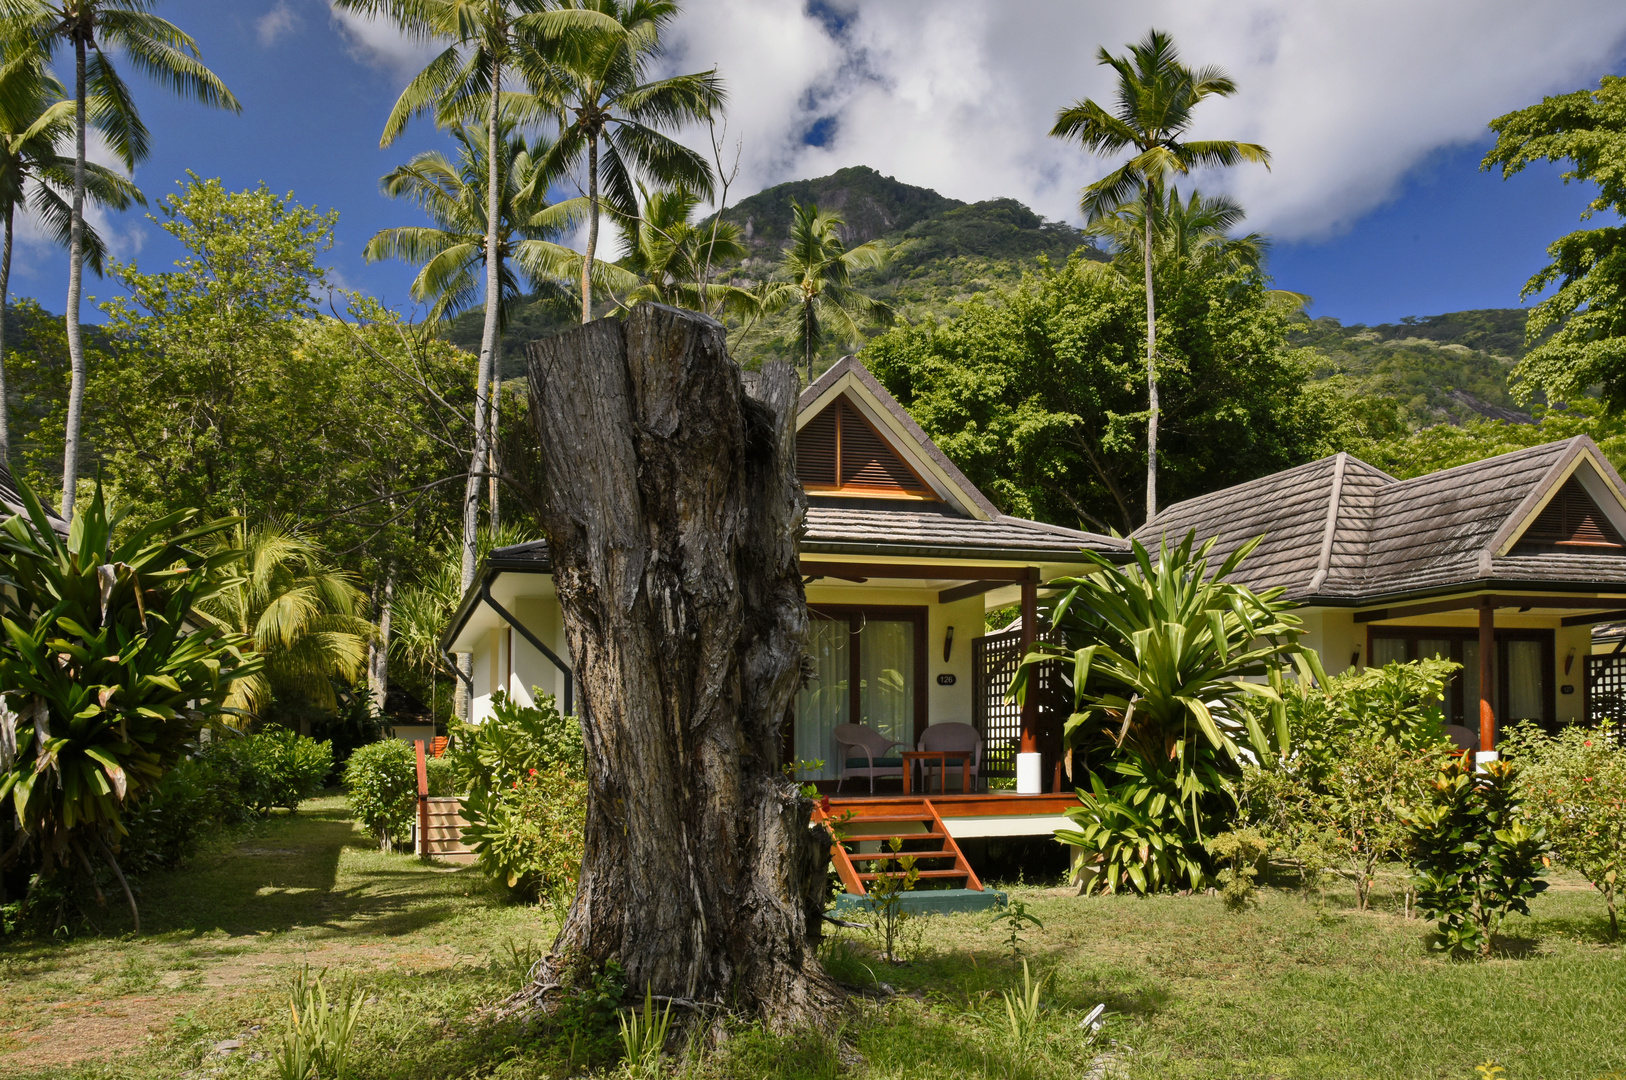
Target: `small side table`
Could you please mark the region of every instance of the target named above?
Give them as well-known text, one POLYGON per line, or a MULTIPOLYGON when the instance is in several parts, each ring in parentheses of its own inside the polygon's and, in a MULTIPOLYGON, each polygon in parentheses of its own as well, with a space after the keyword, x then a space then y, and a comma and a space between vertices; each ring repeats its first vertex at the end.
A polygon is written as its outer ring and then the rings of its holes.
MULTIPOLYGON (((912 793, 912 779, 915 766, 918 762, 924 768, 926 761, 936 761, 940 770, 940 792, 946 796, 946 777, 949 758, 958 758, 962 767, 962 793, 969 794, 970 763, 974 752, 949 750, 935 751, 917 751, 903 751, 900 755, 904 765, 902 781, 904 794, 912 793)), ((929 783, 923 775, 923 794, 929 794, 929 783)))

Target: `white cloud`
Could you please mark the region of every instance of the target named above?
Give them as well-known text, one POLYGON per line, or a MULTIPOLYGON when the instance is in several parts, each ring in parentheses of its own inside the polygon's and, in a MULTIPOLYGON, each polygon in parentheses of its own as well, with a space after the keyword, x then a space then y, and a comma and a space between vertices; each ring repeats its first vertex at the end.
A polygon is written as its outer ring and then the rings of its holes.
POLYGON ((364 16, 348 11, 330 10, 332 22, 346 42, 352 55, 363 62, 383 69, 404 84, 444 47, 416 40, 402 32, 398 26, 384 16, 364 16))
POLYGON ((1626 9, 1615 0, 1493 0, 1420 4, 1398 0, 1345 0, 1316 4, 1276 0, 1160 0, 1136 5, 1070 0, 839 0, 814 7, 799 0, 691 0, 671 35, 671 70, 718 66, 730 89, 730 132, 744 139, 739 194, 858 163, 967 201, 1013 195, 1049 216, 1077 220, 1077 191, 1109 166, 1046 136, 1057 109, 1081 97, 1110 95, 1110 71, 1095 64, 1100 45, 1118 53, 1153 24, 1174 34, 1188 63, 1226 66, 1241 86, 1238 96, 1202 105, 1193 136, 1261 141, 1273 154, 1272 170, 1249 165, 1198 180, 1207 188, 1232 190, 1249 209, 1251 225, 1292 240, 1337 232, 1393 196, 1405 175, 1438 149, 1485 138, 1487 120, 1549 94, 1591 85, 1620 58, 1626 35, 1626 9), (803 134, 819 119, 830 132, 823 146, 806 146, 803 134))
POLYGON ((269 12, 257 20, 255 24, 258 37, 262 46, 269 48, 299 28, 302 20, 286 0, 279 0, 269 12))

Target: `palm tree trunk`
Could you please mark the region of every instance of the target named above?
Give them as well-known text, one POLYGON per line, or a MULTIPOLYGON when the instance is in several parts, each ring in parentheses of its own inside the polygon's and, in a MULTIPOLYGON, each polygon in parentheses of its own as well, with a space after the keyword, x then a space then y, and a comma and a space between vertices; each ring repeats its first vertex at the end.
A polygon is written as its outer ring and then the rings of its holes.
MULTIPOLYGON (((500 295, 499 235, 500 221, 500 183, 498 158, 501 64, 494 60, 488 121, 487 146, 488 161, 487 220, 485 243, 486 283, 484 323, 477 375, 474 420, 474 443, 464 498, 461 573, 462 590, 465 594, 475 579, 478 547, 479 498, 481 491, 481 477, 489 458, 488 423, 488 393, 497 338, 500 295)), ((469 695, 463 695, 459 700, 463 708, 462 718, 468 720, 469 695)))
POLYGON ((807 384, 811 385, 813 380, 812 371, 812 298, 804 298, 803 321, 804 357, 807 384))
POLYGON ((488 498, 488 528, 494 537, 500 524, 500 498, 501 486, 498 474, 500 451, 500 424, 502 373, 502 344, 500 333, 493 348, 492 379, 489 393, 490 407, 490 432, 488 466, 489 477, 488 498))
POLYGON ((69 253, 69 286, 66 304, 65 327, 70 361, 71 375, 64 447, 61 516, 70 522, 73 516, 86 375, 86 365, 80 333, 80 312, 82 288, 85 178, 86 166, 86 44, 82 37, 75 38, 76 86, 76 150, 71 210, 69 253))
POLYGON ((395 573, 393 564, 386 570, 377 607, 377 637, 369 646, 368 673, 370 695, 376 709, 382 713, 387 693, 388 675, 388 653, 390 641, 395 573))
POLYGON ((588 138, 588 191, 590 219, 581 279, 582 307, 581 320, 583 324, 591 321, 591 273, 595 255, 599 224, 598 136, 594 134, 588 138))
POLYGON ((1157 455, 1159 408, 1158 388, 1155 367, 1156 345, 1156 325, 1153 274, 1152 186, 1147 183, 1143 205, 1144 235, 1144 279, 1147 314, 1147 359, 1146 364, 1148 392, 1146 518, 1149 523, 1157 514, 1157 485, 1158 463, 1157 455))
POLYGON ((14 204, 8 204, 5 214, 3 251, 0 251, 0 463, 9 467, 9 409, 4 368, 4 359, 6 316, 6 307, 9 297, 9 277, 12 261, 14 237, 14 204))

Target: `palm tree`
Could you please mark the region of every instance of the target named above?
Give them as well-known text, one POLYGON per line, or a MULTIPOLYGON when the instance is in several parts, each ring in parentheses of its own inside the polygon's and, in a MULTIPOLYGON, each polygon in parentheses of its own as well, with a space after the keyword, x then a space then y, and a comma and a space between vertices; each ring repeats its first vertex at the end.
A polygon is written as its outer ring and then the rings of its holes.
POLYGON ((475 577, 480 479, 491 458, 490 390, 494 377, 502 290, 500 253, 502 184, 499 175, 504 104, 512 95, 503 89, 505 76, 511 73, 515 51, 524 41, 534 54, 562 48, 587 27, 607 32, 618 26, 596 12, 551 10, 550 0, 334 0, 335 9, 389 17, 414 40, 448 43, 403 90, 386 121, 380 144, 390 146, 412 118, 431 112, 442 125, 472 119, 477 113, 483 117, 486 140, 485 315, 477 370, 472 454, 464 494, 461 581, 465 591, 475 577))
POLYGON ((726 313, 745 317, 756 313, 760 303, 753 291, 730 284, 701 282, 710 261, 739 261, 749 254, 737 225, 722 220, 702 229, 690 220, 701 202, 699 196, 683 186, 652 193, 639 184, 643 210, 636 220, 623 223, 623 244, 627 253, 619 265, 643 280, 624 297, 628 307, 640 302, 654 302, 699 311, 719 318, 726 313))
MULTIPOLYGON (((56 146, 72 132, 74 104, 63 99, 62 85, 44 68, 45 55, 24 39, 13 38, 0 53, 0 174, 0 216, 4 222, 4 239, 0 254, 0 462, 9 462, 9 419, 7 415, 4 364, 6 309, 15 235, 15 217, 18 206, 31 210, 65 248, 71 237, 71 207, 60 192, 73 184, 74 159, 59 154, 56 146)), ((100 165, 86 163, 86 195, 99 204, 122 210, 134 202, 146 203, 142 195, 129 180, 100 165)), ((99 277, 103 271, 106 248, 98 234, 86 225, 83 236, 85 260, 99 277)))
POLYGON ((831 330, 847 343, 860 337, 859 318, 879 326, 894 319, 893 309, 858 292, 850 282, 854 270, 879 267, 886 257, 873 240, 848 250, 838 232, 845 220, 834 212, 820 212, 816 204, 800 205, 792 202, 793 222, 778 274, 787 280, 770 283, 763 292, 762 309, 770 313, 796 304, 799 309, 794 331, 788 339, 803 355, 808 383, 813 379, 813 358, 831 330))
POLYGON ((322 547, 297 529, 272 520, 248 530, 240 524, 219 549, 242 551, 238 582, 199 606, 200 614, 230 632, 246 635, 265 664, 258 672, 234 683, 224 705, 248 715, 258 715, 273 699, 278 689, 297 689, 319 707, 334 708, 337 703, 332 680, 355 682, 366 669, 368 644, 373 638, 373 625, 359 615, 366 600, 349 573, 329 567, 322 547))
MULTIPOLYGON (((1110 111, 1088 98, 1059 111, 1050 135, 1077 142, 1095 154, 1108 157, 1126 149, 1134 155, 1116 170, 1085 188, 1080 206, 1089 222, 1111 214, 1138 193, 1148 205, 1156 202, 1156 192, 1172 174, 1185 174, 1198 167, 1227 167, 1246 161, 1269 165, 1269 151, 1257 144, 1225 140, 1184 140, 1196 105, 1207 97, 1227 97, 1236 92, 1235 82, 1221 69, 1211 65, 1194 71, 1181 62, 1171 36, 1153 29, 1123 57, 1099 50, 1098 63, 1114 68, 1118 76, 1115 107, 1110 111)), ((1147 477, 1147 520, 1156 515, 1158 396, 1156 372, 1156 327, 1153 267, 1152 216, 1144 217, 1143 268, 1147 314, 1148 454, 1147 477)))
MULTIPOLYGON (((479 275, 490 247, 485 241, 488 169, 483 131, 464 125, 454 125, 450 130, 458 149, 455 161, 436 151, 423 152, 381 179, 382 191, 391 198, 405 197, 421 206, 434 225, 381 230, 368 243, 363 256, 371 262, 395 257, 422 268, 412 284, 413 298, 430 303, 431 320, 450 318, 480 300, 479 275)), ((499 512, 499 486, 496 476, 501 374, 501 331, 506 328, 511 304, 527 292, 546 291, 554 300, 566 298, 559 283, 570 279, 582 256, 552 239, 578 222, 585 212, 585 201, 578 198, 551 206, 546 199, 555 179, 544 167, 552 142, 544 138, 529 143, 505 120, 499 142, 499 232, 496 245, 498 277, 498 334, 492 345, 489 381, 480 392, 489 399, 487 472, 491 474, 487 505, 494 520, 499 512)), ((636 283, 636 278, 611 264, 595 273, 600 282, 624 289, 636 283)))
POLYGON ((689 122, 705 122, 724 104, 725 92, 716 70, 649 80, 648 70, 659 51, 659 34, 679 10, 674 0, 562 0, 568 10, 599 15, 604 26, 569 35, 540 33, 532 37, 518 60, 536 94, 531 108, 558 117, 562 131, 554 150, 562 171, 584 172, 589 212, 585 257, 581 270, 582 323, 591 320, 592 282, 601 211, 606 208, 626 222, 638 218, 638 176, 670 188, 680 185, 704 199, 713 191, 713 172, 704 157, 664 133, 689 122))
POLYGON ((86 130, 93 122, 104 134, 127 170, 146 157, 149 137, 127 88, 106 48, 121 50, 131 65, 181 95, 193 97, 204 104, 240 111, 240 105, 221 80, 203 64, 195 41, 175 25, 151 12, 158 0, 9 0, 17 29, 47 49, 70 46, 75 60, 74 115, 75 148, 69 234, 69 284, 65 317, 71 372, 64 452, 62 516, 71 520, 74 506, 86 371, 79 321, 85 248, 84 204, 87 192, 86 130))
MULTIPOLYGON (((1232 230, 1246 218, 1241 206, 1227 196, 1206 196, 1195 190, 1183 201, 1178 187, 1154 190, 1151 229, 1154 264, 1204 268, 1223 273, 1260 269, 1269 247, 1269 239, 1257 232, 1233 237, 1232 230)), ((1146 226, 1146 202, 1141 194, 1087 225, 1085 235, 1105 239, 1114 256, 1112 265, 1122 273, 1140 275, 1144 266, 1146 226)))

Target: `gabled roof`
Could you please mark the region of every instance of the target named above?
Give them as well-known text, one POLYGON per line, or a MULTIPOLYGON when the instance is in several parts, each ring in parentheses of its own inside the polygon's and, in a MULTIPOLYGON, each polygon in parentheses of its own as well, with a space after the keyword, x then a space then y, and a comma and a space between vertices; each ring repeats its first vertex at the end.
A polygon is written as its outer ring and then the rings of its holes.
POLYGON ((1619 531, 1626 525, 1626 486, 1591 439, 1582 436, 1506 454, 1403 481, 1344 453, 1171 506, 1133 535, 1150 547, 1165 537, 1176 542, 1193 528, 1200 540, 1218 534, 1220 558, 1245 540, 1262 534, 1266 537, 1235 578, 1256 588, 1281 585, 1297 600, 1347 604, 1462 587, 1505 587, 1511 583, 1543 588, 1626 587, 1626 555, 1586 549, 1561 550, 1518 543, 1547 504, 1573 476, 1619 531))

